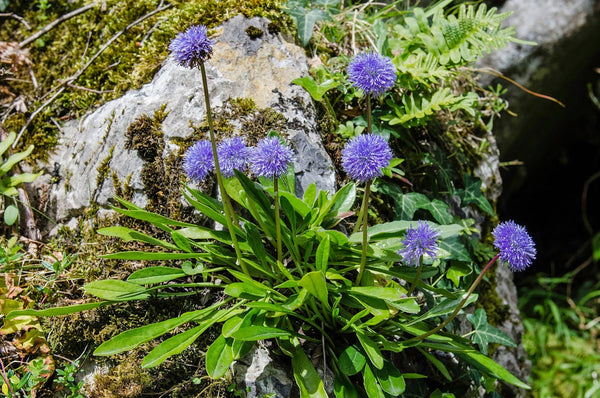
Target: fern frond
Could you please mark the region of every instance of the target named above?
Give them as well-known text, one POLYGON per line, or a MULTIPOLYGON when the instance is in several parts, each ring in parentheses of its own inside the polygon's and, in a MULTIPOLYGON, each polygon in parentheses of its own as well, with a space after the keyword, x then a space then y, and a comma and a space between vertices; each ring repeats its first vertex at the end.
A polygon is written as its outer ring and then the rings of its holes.
POLYGON ((450 71, 439 63, 436 57, 431 54, 427 54, 421 51, 411 53, 406 59, 397 62, 398 78, 401 86, 408 89, 412 89, 415 82, 424 85, 429 86, 447 78, 451 75, 450 71))
POLYGON ((511 13, 498 13, 496 8, 488 9, 484 3, 478 6, 461 4, 456 14, 445 15, 443 8, 437 7, 432 15, 419 8, 414 8, 413 15, 404 18, 404 24, 395 26, 393 30, 397 37, 389 42, 398 49, 403 51, 403 57, 408 57, 414 52, 420 50, 435 56, 441 65, 462 65, 474 61, 481 56, 494 50, 503 47, 510 42, 523 42, 515 38, 515 27, 501 28, 501 24, 511 13))
POLYGON ((421 93, 412 93, 403 95, 402 100, 402 107, 389 100, 387 104, 394 109, 394 114, 382 116, 381 119, 388 121, 390 125, 395 125, 400 124, 406 127, 412 127, 426 123, 430 117, 440 110, 448 108, 453 111, 463 109, 473 113, 473 108, 477 100, 477 96, 474 92, 463 96, 458 96, 452 93, 449 88, 445 87, 438 90, 429 95, 421 93))

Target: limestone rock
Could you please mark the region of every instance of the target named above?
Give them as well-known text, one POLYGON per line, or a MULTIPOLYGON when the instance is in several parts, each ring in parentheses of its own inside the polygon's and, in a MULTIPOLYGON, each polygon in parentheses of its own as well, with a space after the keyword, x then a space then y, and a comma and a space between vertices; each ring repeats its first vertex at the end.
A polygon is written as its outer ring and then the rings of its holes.
MULTIPOLYGON (((205 118, 205 106, 200 71, 180 67, 169 57, 152 81, 138 90, 131 90, 122 97, 109 102, 82 119, 69 122, 64 126, 59 145, 48 161, 48 174, 52 174, 54 163, 58 165, 56 171, 62 180, 57 184, 49 185, 49 176, 37 182, 40 190, 46 187, 49 204, 45 212, 60 223, 80 215, 94 203, 103 209, 115 192, 110 176, 100 175, 98 170, 107 165, 123 181, 131 175, 130 184, 134 190, 134 201, 141 205, 145 203, 144 188, 140 174, 143 163, 135 151, 125 149, 127 128, 142 115, 152 116, 165 103, 168 114, 161 125, 166 144, 163 158, 177 148, 171 139, 189 137, 193 131, 190 125, 199 125, 205 118)), ((315 110, 310 97, 301 87, 291 84, 292 79, 308 74, 307 60, 302 49, 281 39, 268 31, 269 21, 263 18, 248 19, 239 15, 223 24, 219 31, 212 58, 206 64, 211 107, 218 108, 231 98, 252 98, 259 108, 270 107, 285 116, 287 131, 282 131, 295 145, 295 167, 297 178, 297 189, 301 191, 314 181, 319 189, 335 191, 335 178, 333 165, 322 145, 316 129, 315 110), (250 38, 245 31, 250 25, 263 31, 260 37, 250 38)))
POLYGON ((269 350, 264 346, 262 342, 258 342, 250 353, 233 365, 235 382, 238 387, 245 387, 247 393, 246 398, 258 398, 262 397, 266 394, 275 394, 276 397, 290 397, 292 392, 292 388, 295 384, 290 375, 291 370, 275 362, 271 357, 269 350))

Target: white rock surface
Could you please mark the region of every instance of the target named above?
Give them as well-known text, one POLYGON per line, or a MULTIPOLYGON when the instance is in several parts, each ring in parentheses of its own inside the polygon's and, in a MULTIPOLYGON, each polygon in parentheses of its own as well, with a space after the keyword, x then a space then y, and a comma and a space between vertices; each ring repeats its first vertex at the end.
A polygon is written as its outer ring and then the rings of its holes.
MULTIPOLYGON (((200 71, 180 67, 169 57, 152 81, 138 90, 131 90, 122 97, 107 103, 81 120, 72 121, 65 125, 58 145, 47 166, 49 175, 55 162, 59 164, 60 184, 49 185, 49 177, 37 180, 38 187, 45 184, 49 199, 47 214, 60 223, 82 214, 94 202, 103 208, 114 193, 111 179, 107 178, 99 188, 96 183, 98 168, 113 152, 109 166, 123 181, 131 174, 131 184, 135 191, 134 199, 139 203, 144 203, 143 185, 140 174, 143 163, 135 150, 125 150, 126 132, 131 123, 144 114, 150 116, 166 102, 169 113, 162 125, 166 143, 164 157, 174 148, 168 141, 175 137, 188 137, 193 133, 190 124, 199 125, 205 118, 205 106, 200 71)), ((267 31, 268 20, 261 18, 248 19, 238 15, 221 26, 212 57, 206 64, 211 107, 218 107, 230 98, 244 97, 253 99, 259 108, 271 107, 287 118, 287 135, 296 147, 295 168, 297 175, 297 190, 301 191, 314 181, 318 188, 332 192, 335 187, 335 177, 333 165, 322 145, 316 126, 315 110, 310 97, 302 88, 291 83, 293 79, 306 75, 308 71, 307 61, 302 49, 267 31), (260 38, 250 39, 245 31, 251 25, 263 30, 264 34, 260 38)))

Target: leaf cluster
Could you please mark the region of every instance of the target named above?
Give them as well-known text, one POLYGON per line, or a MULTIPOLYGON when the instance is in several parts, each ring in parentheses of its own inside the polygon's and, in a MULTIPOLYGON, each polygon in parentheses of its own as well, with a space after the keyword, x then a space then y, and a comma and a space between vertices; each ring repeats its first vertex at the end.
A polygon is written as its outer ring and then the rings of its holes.
POLYGON ((12 132, 4 139, 0 143, 0 209, 3 213, 4 223, 9 226, 13 225, 17 220, 19 216, 19 212, 16 200, 14 199, 18 194, 17 188, 23 183, 33 182, 43 172, 35 173, 18 173, 14 170, 20 162, 24 160, 30 155, 35 146, 31 145, 24 151, 15 153, 5 157, 5 154, 9 152, 9 148, 14 142, 16 138, 16 133, 12 132))
MULTIPOLYGON (((253 181, 240 172, 226 182, 228 194, 243 210, 234 229, 248 274, 241 271, 229 232, 179 221, 147 211, 123 199, 115 210, 126 216, 149 223, 163 231, 170 239, 159 239, 126 227, 116 226, 99 229, 99 234, 150 244, 163 250, 157 252, 131 251, 106 254, 107 259, 156 261, 185 260, 181 267, 152 266, 135 271, 125 280, 108 279, 90 282, 85 287, 86 292, 100 298, 99 302, 38 310, 12 311, 8 318, 27 315, 47 316, 73 313, 118 302, 153 298, 196 295, 210 288, 223 298, 205 308, 184 313, 177 317, 126 331, 101 344, 95 351, 95 355, 112 355, 124 352, 169 333, 178 332, 158 344, 143 360, 142 367, 153 367, 182 352, 211 327, 220 325, 221 333, 207 350, 206 369, 211 378, 223 377, 233 362, 245 356, 258 340, 273 339, 282 353, 290 357, 293 373, 302 397, 326 397, 325 386, 317 371, 317 367, 327 367, 335 373, 334 392, 339 397, 367 395, 373 397, 397 396, 406 390, 406 378, 425 377, 417 374, 405 375, 394 359, 395 355, 413 349, 414 343, 403 343, 426 332, 455 309, 464 292, 439 281, 460 277, 447 275, 449 263, 462 263, 468 268, 473 263, 461 237, 465 231, 438 201, 418 204, 439 221, 437 228, 441 231, 439 259, 427 259, 419 275, 414 268, 400 265, 402 260, 397 251, 401 246, 401 237, 412 221, 393 221, 368 228, 366 272, 361 285, 353 284, 361 256, 362 233, 346 234, 341 224, 352 212, 357 193, 356 185, 350 183, 331 195, 311 185, 300 199, 294 194, 293 170, 289 175, 282 177, 279 185, 284 188, 276 193, 273 180, 253 181), (276 236, 273 200, 279 200, 284 260, 279 262, 275 253, 276 236), (327 359, 316 367, 309 355, 318 345, 327 359), (423 297, 408 295, 407 285, 414 281, 423 297)), ((527 388, 524 384, 475 348, 467 338, 447 332, 438 332, 419 342, 417 351, 449 380, 453 378, 451 369, 434 355, 434 351, 451 352, 487 376, 527 388)), ((218 224, 225 225, 222 203, 193 188, 185 187, 184 196, 191 205, 218 224)), ((473 339, 483 350, 496 335, 479 314, 473 339)), ((478 296, 472 295, 469 304, 478 296)))

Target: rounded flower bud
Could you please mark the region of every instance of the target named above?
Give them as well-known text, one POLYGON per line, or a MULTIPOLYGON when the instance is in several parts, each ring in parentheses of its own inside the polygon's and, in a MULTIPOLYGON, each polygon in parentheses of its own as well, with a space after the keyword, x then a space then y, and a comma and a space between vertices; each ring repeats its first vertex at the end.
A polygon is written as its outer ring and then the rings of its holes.
POLYGON ((213 42, 207 36, 207 30, 204 25, 195 26, 190 27, 184 32, 177 35, 171 42, 168 49, 173 53, 175 61, 180 65, 189 68, 194 68, 207 61, 211 57, 213 50, 213 42))
POLYGON ((387 167, 392 159, 393 155, 388 143, 382 136, 371 134, 364 134, 352 138, 346 145, 342 152, 342 165, 347 174, 354 180, 361 182, 366 182, 383 175, 383 168, 387 167))
POLYGON ((371 94, 377 98, 394 86, 397 77, 395 67, 389 57, 383 56, 375 52, 366 52, 358 55, 348 64, 348 74, 350 82, 357 88, 361 90, 366 94, 371 94))
POLYGON ((537 251, 533 240, 524 227, 517 224, 513 220, 500 223, 493 231, 492 234, 495 238, 494 245, 500 252, 499 258, 502 262, 507 263, 512 271, 522 271, 529 267, 536 257, 537 251))

